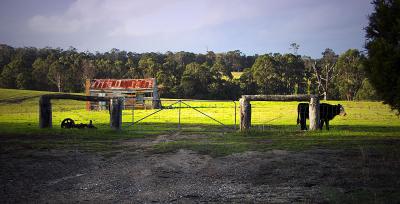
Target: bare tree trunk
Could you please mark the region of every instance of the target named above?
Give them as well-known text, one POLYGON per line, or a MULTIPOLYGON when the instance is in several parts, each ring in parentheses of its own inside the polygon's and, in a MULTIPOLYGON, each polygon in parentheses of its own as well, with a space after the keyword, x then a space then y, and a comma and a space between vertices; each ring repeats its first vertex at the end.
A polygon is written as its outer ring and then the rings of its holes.
POLYGON ((328 96, 327 98, 328 91, 330 78, 329 80, 329 73, 328 68, 327 66, 325 82, 324 96, 324 100, 327 100, 328 96))
POLYGON ((319 72, 316 66, 316 61, 312 66, 313 69, 315 73, 316 79, 317 77, 318 89, 319 93, 324 95, 324 100, 327 100, 328 96, 329 84, 333 79, 335 76, 335 72, 334 74, 335 68, 335 63, 328 65, 326 65, 322 68, 320 69, 324 69, 325 73, 325 77, 323 77, 323 73, 319 72))
POLYGON ((57 80, 58 92, 61 92, 61 76, 56 77, 59 78, 57 80))

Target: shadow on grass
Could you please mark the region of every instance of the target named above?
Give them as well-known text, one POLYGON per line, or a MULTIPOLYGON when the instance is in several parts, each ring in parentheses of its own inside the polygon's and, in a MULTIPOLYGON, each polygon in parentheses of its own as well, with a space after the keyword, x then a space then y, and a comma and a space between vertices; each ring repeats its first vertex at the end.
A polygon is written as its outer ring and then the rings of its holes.
POLYGON ((126 122, 122 124, 122 131, 116 131, 111 129, 109 123, 101 123, 93 124, 98 128, 94 129, 63 129, 57 124, 53 124, 53 128, 49 129, 40 129, 37 123, 21 122, 12 122, 6 123, 0 123, 0 135, 56 135, 60 136, 65 135, 94 136, 107 136, 111 137, 115 136, 120 137, 124 135, 148 135, 145 133, 154 134, 162 134, 172 132, 197 132, 202 133, 213 132, 239 134, 245 135, 286 136, 400 136, 400 126, 384 126, 362 125, 333 125, 329 131, 325 129, 314 131, 301 131, 298 125, 253 125, 247 132, 240 132, 238 125, 224 125, 216 124, 194 123, 183 123, 179 124, 175 122, 165 123, 144 122, 142 123, 134 124, 126 122))
POLYGON ((248 151, 267 151, 277 149, 295 151, 301 151, 311 149, 348 149, 358 151, 360 147, 366 148, 377 149, 380 151, 391 151, 400 144, 400 127, 372 126, 354 126, 354 128, 347 126, 336 126, 330 130, 306 131, 301 131, 296 125, 273 125, 269 126, 254 126, 249 130, 245 132, 229 132, 221 135, 212 134, 206 139, 186 138, 170 142, 162 143, 155 145, 155 152, 161 153, 166 152, 175 151, 179 149, 188 149, 213 156, 221 156, 248 151))
POLYGON ((134 138, 154 138, 158 135, 163 134, 173 135, 178 132, 188 137, 174 137, 168 142, 159 143, 152 146, 154 152, 159 153, 174 151, 181 149, 190 149, 205 154, 209 154, 213 156, 222 156, 245 151, 265 151, 276 149, 291 150, 295 151, 315 148, 354 149, 361 147, 371 147, 385 150, 400 145, 400 126, 335 126, 329 131, 301 131, 296 125, 287 125, 253 126, 249 131, 243 132, 219 125, 182 123, 180 130, 177 123, 143 123, 130 127, 128 123, 124 123, 121 131, 112 130, 108 124, 95 124, 98 129, 63 129, 56 127, 49 129, 39 129, 38 124, 24 123, 0 123, 0 141, 2 145, 1 152, 12 151, 16 149, 43 149, 64 148, 68 149, 75 148, 93 151, 122 151, 119 141, 134 138), (207 137, 195 137, 195 135, 204 135, 207 137))

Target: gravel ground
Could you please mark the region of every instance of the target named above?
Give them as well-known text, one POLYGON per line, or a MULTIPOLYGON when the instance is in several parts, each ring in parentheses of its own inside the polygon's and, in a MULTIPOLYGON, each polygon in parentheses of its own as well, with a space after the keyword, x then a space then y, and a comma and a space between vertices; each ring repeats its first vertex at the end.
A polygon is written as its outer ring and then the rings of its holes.
MULTIPOLYGON (((362 189, 376 189, 380 192, 389 192, 398 191, 400 174, 399 162, 386 160, 379 155, 370 154, 366 156, 359 151, 327 150, 318 149, 300 152, 290 152, 282 150, 276 150, 265 152, 248 152, 215 158, 188 150, 179 150, 175 152, 160 154, 154 154, 148 151, 141 149, 136 151, 124 152, 111 156, 106 156, 96 153, 56 150, 42 151, 32 150, 21 152, 9 152, 0 155, 0 200, 4 203, 71 203, 75 202, 104 203, 225 203, 331 203, 337 193, 344 195, 362 189)), ((127 141, 123 145, 149 146, 151 143, 169 140, 161 135, 156 141, 136 140, 127 141)))

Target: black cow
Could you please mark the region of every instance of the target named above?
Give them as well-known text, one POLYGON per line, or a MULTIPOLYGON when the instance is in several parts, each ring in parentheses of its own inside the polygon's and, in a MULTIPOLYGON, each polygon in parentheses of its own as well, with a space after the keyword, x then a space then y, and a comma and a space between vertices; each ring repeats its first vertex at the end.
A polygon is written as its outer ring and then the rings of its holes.
MULTIPOLYGON (((337 105, 332 105, 324 103, 320 103, 320 123, 319 128, 322 130, 324 123, 326 123, 326 129, 329 130, 329 120, 331 120, 337 115, 341 115, 345 116, 347 114, 346 113, 343 106, 339 104, 337 105)), ((301 130, 307 130, 306 123, 306 119, 309 118, 309 104, 307 103, 299 103, 298 106, 298 111, 297 124, 301 123, 301 130), (300 116, 300 121, 299 119, 300 116)))

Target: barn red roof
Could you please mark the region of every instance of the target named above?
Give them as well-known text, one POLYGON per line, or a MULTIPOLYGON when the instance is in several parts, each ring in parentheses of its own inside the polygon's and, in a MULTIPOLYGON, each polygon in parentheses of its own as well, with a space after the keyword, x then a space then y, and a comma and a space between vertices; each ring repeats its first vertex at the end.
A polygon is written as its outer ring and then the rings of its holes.
POLYGON ((154 80, 153 78, 150 78, 146 79, 92 79, 90 89, 140 89, 153 89, 154 85, 154 80))

